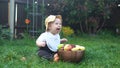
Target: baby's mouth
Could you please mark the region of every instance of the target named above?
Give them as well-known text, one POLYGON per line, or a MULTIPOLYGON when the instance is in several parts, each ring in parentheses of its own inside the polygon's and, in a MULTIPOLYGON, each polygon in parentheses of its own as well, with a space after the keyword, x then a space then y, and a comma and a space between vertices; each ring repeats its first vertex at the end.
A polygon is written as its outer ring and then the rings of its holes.
POLYGON ((58 30, 60 30, 60 28, 55 29, 58 30))

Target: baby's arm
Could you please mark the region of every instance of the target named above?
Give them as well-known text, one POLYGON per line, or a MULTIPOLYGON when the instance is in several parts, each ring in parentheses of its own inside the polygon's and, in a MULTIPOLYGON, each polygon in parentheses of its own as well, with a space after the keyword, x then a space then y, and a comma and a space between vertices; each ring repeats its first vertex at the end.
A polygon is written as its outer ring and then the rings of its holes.
POLYGON ((69 41, 65 38, 62 38, 60 41, 60 43, 63 43, 69 41))
POLYGON ((36 45, 39 47, 45 47, 46 44, 45 39, 45 35, 43 34, 41 34, 36 41, 36 45))

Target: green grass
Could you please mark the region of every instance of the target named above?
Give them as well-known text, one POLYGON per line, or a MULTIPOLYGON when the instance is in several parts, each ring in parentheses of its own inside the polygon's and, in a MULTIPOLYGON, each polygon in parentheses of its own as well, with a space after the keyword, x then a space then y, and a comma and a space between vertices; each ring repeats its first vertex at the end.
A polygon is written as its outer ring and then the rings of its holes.
POLYGON ((0 68, 119 68, 120 66, 120 38, 118 35, 117 37, 110 35, 105 35, 89 36, 85 35, 87 36, 80 36, 68 38, 69 42, 66 42, 72 44, 77 44, 82 45, 86 47, 85 55, 82 61, 78 63, 73 63, 65 62, 61 61, 56 63, 57 62, 48 61, 37 56, 37 49, 38 49, 36 45, 35 44, 35 40, 33 39, 26 39, 28 38, 10 41, 6 40, 3 41, 2 45, 0 45, 0 68), (27 59, 24 61, 22 61, 21 58, 24 57, 27 59))

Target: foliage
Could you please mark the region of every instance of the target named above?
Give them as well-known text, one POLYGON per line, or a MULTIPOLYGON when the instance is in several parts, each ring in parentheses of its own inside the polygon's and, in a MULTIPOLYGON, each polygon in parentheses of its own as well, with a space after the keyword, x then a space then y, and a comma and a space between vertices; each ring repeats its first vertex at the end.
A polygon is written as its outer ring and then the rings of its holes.
POLYGON ((106 33, 104 34, 95 36, 91 36, 93 37, 87 35, 74 37, 69 37, 68 39, 69 41, 67 43, 75 44, 79 44, 85 46, 86 48, 86 49, 84 57, 81 62, 77 63, 70 63, 61 61, 56 63, 56 62, 49 61, 42 58, 38 57, 37 53, 37 49, 38 49, 36 45, 35 44, 35 40, 33 39, 29 39, 29 37, 24 39, 17 39, 12 41, 4 40, 4 45, 0 46, 0 67, 3 68, 119 68, 120 63, 119 61, 120 53, 119 49, 120 49, 119 43, 120 44, 119 36, 116 37, 112 35, 106 33), (21 58, 25 57, 25 59, 24 60, 21 58))
MULTIPOLYGON (((114 6, 115 8, 115 3, 119 1, 117 0, 91 0, 93 1, 87 0, 57 0, 59 1, 54 0, 52 1, 55 3, 51 4, 50 5, 47 9, 48 12, 52 14, 62 14, 64 22, 68 22, 67 25, 73 25, 73 24, 77 26, 82 33, 91 33, 95 34, 95 33, 99 32, 106 22, 107 19, 110 19, 110 16, 111 10, 114 6), (53 10, 48 10, 51 9, 53 10)), ((72 26, 73 27, 76 29, 76 27, 72 26)))
POLYGON ((1 41, 3 39, 10 39, 10 30, 8 29, 4 29, 3 30, 2 25, 0 25, 0 37, 1 41))
POLYGON ((74 30, 68 26, 63 26, 62 29, 62 33, 64 37, 68 37, 73 35, 74 34, 74 30))

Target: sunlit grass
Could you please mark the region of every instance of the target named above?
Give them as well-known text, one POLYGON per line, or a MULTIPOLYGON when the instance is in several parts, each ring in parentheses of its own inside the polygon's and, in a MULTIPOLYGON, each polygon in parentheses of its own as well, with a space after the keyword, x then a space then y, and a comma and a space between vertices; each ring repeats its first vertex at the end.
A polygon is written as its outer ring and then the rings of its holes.
POLYGON ((91 36, 85 35, 87 36, 80 36, 68 38, 69 41, 67 43, 73 44, 77 44, 82 45, 86 47, 85 55, 83 59, 80 63, 73 63, 65 62, 61 61, 56 63, 57 62, 48 61, 37 56, 37 49, 38 49, 36 45, 35 44, 35 39, 27 39, 29 38, 21 39, 17 39, 12 41, 4 40, 2 45, 0 45, 0 68, 119 68, 120 66, 120 39, 119 41, 120 37, 118 35, 117 37, 110 35, 101 35, 91 36), (24 57, 26 59, 21 59, 24 57))

